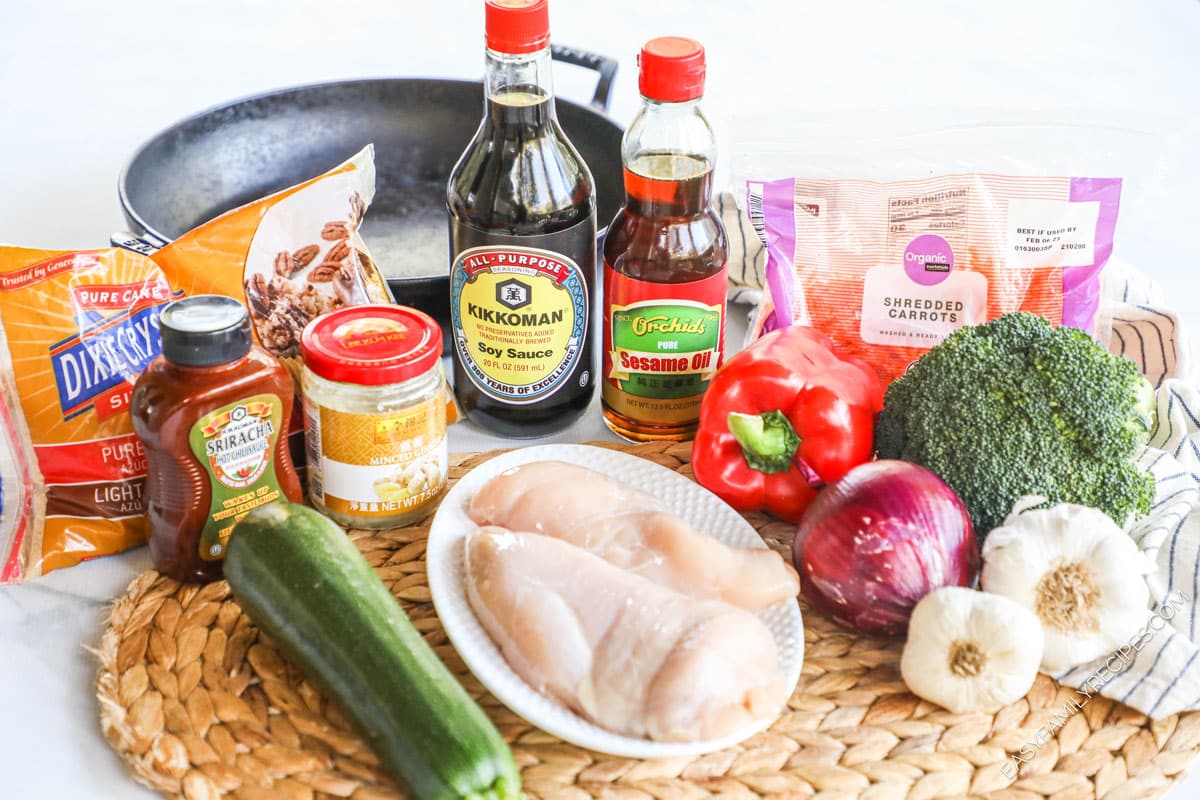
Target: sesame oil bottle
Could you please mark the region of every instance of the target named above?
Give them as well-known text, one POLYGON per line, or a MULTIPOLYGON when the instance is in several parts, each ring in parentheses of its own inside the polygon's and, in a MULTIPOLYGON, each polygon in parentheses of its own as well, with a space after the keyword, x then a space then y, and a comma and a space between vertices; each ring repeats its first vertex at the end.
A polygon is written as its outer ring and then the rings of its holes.
POLYGON ((711 201, 715 143, 712 131, 699 106, 705 79, 705 53, 698 41, 680 37, 661 37, 649 41, 641 51, 639 83, 643 106, 623 136, 622 151, 626 200, 609 227, 604 248, 604 292, 602 397, 604 422, 619 436, 632 441, 685 440, 696 431, 701 398, 724 355, 727 241, 725 231, 711 201))

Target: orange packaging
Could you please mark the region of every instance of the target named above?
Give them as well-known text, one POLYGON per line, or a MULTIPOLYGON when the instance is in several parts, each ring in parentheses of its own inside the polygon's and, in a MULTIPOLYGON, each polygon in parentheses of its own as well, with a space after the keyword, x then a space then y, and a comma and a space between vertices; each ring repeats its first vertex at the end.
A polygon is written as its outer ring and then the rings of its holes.
POLYGON ((367 253, 357 229, 374 190, 373 152, 369 148, 322 176, 222 215, 150 256, 116 248, 76 251, 56 251, 0 246, 0 513, 0 582, 16 582, 141 544, 145 540, 143 487, 146 471, 145 451, 132 429, 128 408, 132 386, 138 375, 161 352, 157 316, 168 301, 189 294, 212 293, 235 297, 248 304, 258 341, 298 375, 300 333, 311 318, 331 309, 353 304, 391 302, 386 284, 367 253))

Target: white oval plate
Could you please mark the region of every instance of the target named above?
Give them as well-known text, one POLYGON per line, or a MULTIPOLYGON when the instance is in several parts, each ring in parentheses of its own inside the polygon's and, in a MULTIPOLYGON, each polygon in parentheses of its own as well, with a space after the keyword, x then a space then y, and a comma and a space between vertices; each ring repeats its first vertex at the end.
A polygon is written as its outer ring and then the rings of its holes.
MULTIPOLYGON (((588 721, 529 686, 513 671, 472 612, 465 590, 464 538, 475 526, 466 513, 469 501, 485 482, 506 469, 534 461, 559 460, 584 466, 628 483, 661 498, 669 509, 698 529, 733 547, 767 548, 754 528, 718 497, 686 477, 647 460, 619 451, 583 445, 551 444, 518 449, 496 456, 467 473, 444 497, 430 529, 426 557, 429 585, 435 608, 448 637, 472 673, 503 704, 529 722, 567 742, 602 753, 635 758, 657 758, 698 755, 724 749, 766 729, 774 721, 768 718, 722 739, 680 743, 659 742, 615 734, 588 721)), ((803 657, 803 625, 797 601, 789 599, 757 614, 773 634, 779 651, 781 670, 791 691, 799 679, 803 657)))

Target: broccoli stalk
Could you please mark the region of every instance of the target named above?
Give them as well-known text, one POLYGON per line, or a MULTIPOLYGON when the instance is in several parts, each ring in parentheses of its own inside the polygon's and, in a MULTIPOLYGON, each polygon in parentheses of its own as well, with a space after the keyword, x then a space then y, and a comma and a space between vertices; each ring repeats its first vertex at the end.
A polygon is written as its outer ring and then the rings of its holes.
POLYGON ((980 539, 1002 522, 1019 497, 1037 493, 1052 503, 1067 502, 1099 508, 1120 524, 1148 511, 1154 495, 1154 480, 1131 461, 1136 451, 1146 441, 1153 421, 1153 391, 1132 361, 1108 352, 1082 331, 1068 326, 1055 328, 1038 315, 1022 312, 1005 314, 989 323, 961 328, 934 347, 889 386, 875 430, 878 457, 906 460, 925 466, 940 476, 964 501, 980 539))

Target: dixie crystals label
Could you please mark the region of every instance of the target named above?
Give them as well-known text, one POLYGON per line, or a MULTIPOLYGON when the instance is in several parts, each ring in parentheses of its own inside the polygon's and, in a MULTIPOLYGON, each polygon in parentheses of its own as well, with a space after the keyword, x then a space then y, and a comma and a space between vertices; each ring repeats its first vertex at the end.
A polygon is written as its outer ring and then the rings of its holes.
POLYGON ((588 328, 588 292, 582 270, 575 261, 559 253, 533 248, 509 246, 482 246, 461 251, 451 267, 451 314, 456 352, 468 376, 486 395, 515 404, 533 403, 560 390, 579 360, 588 328))

